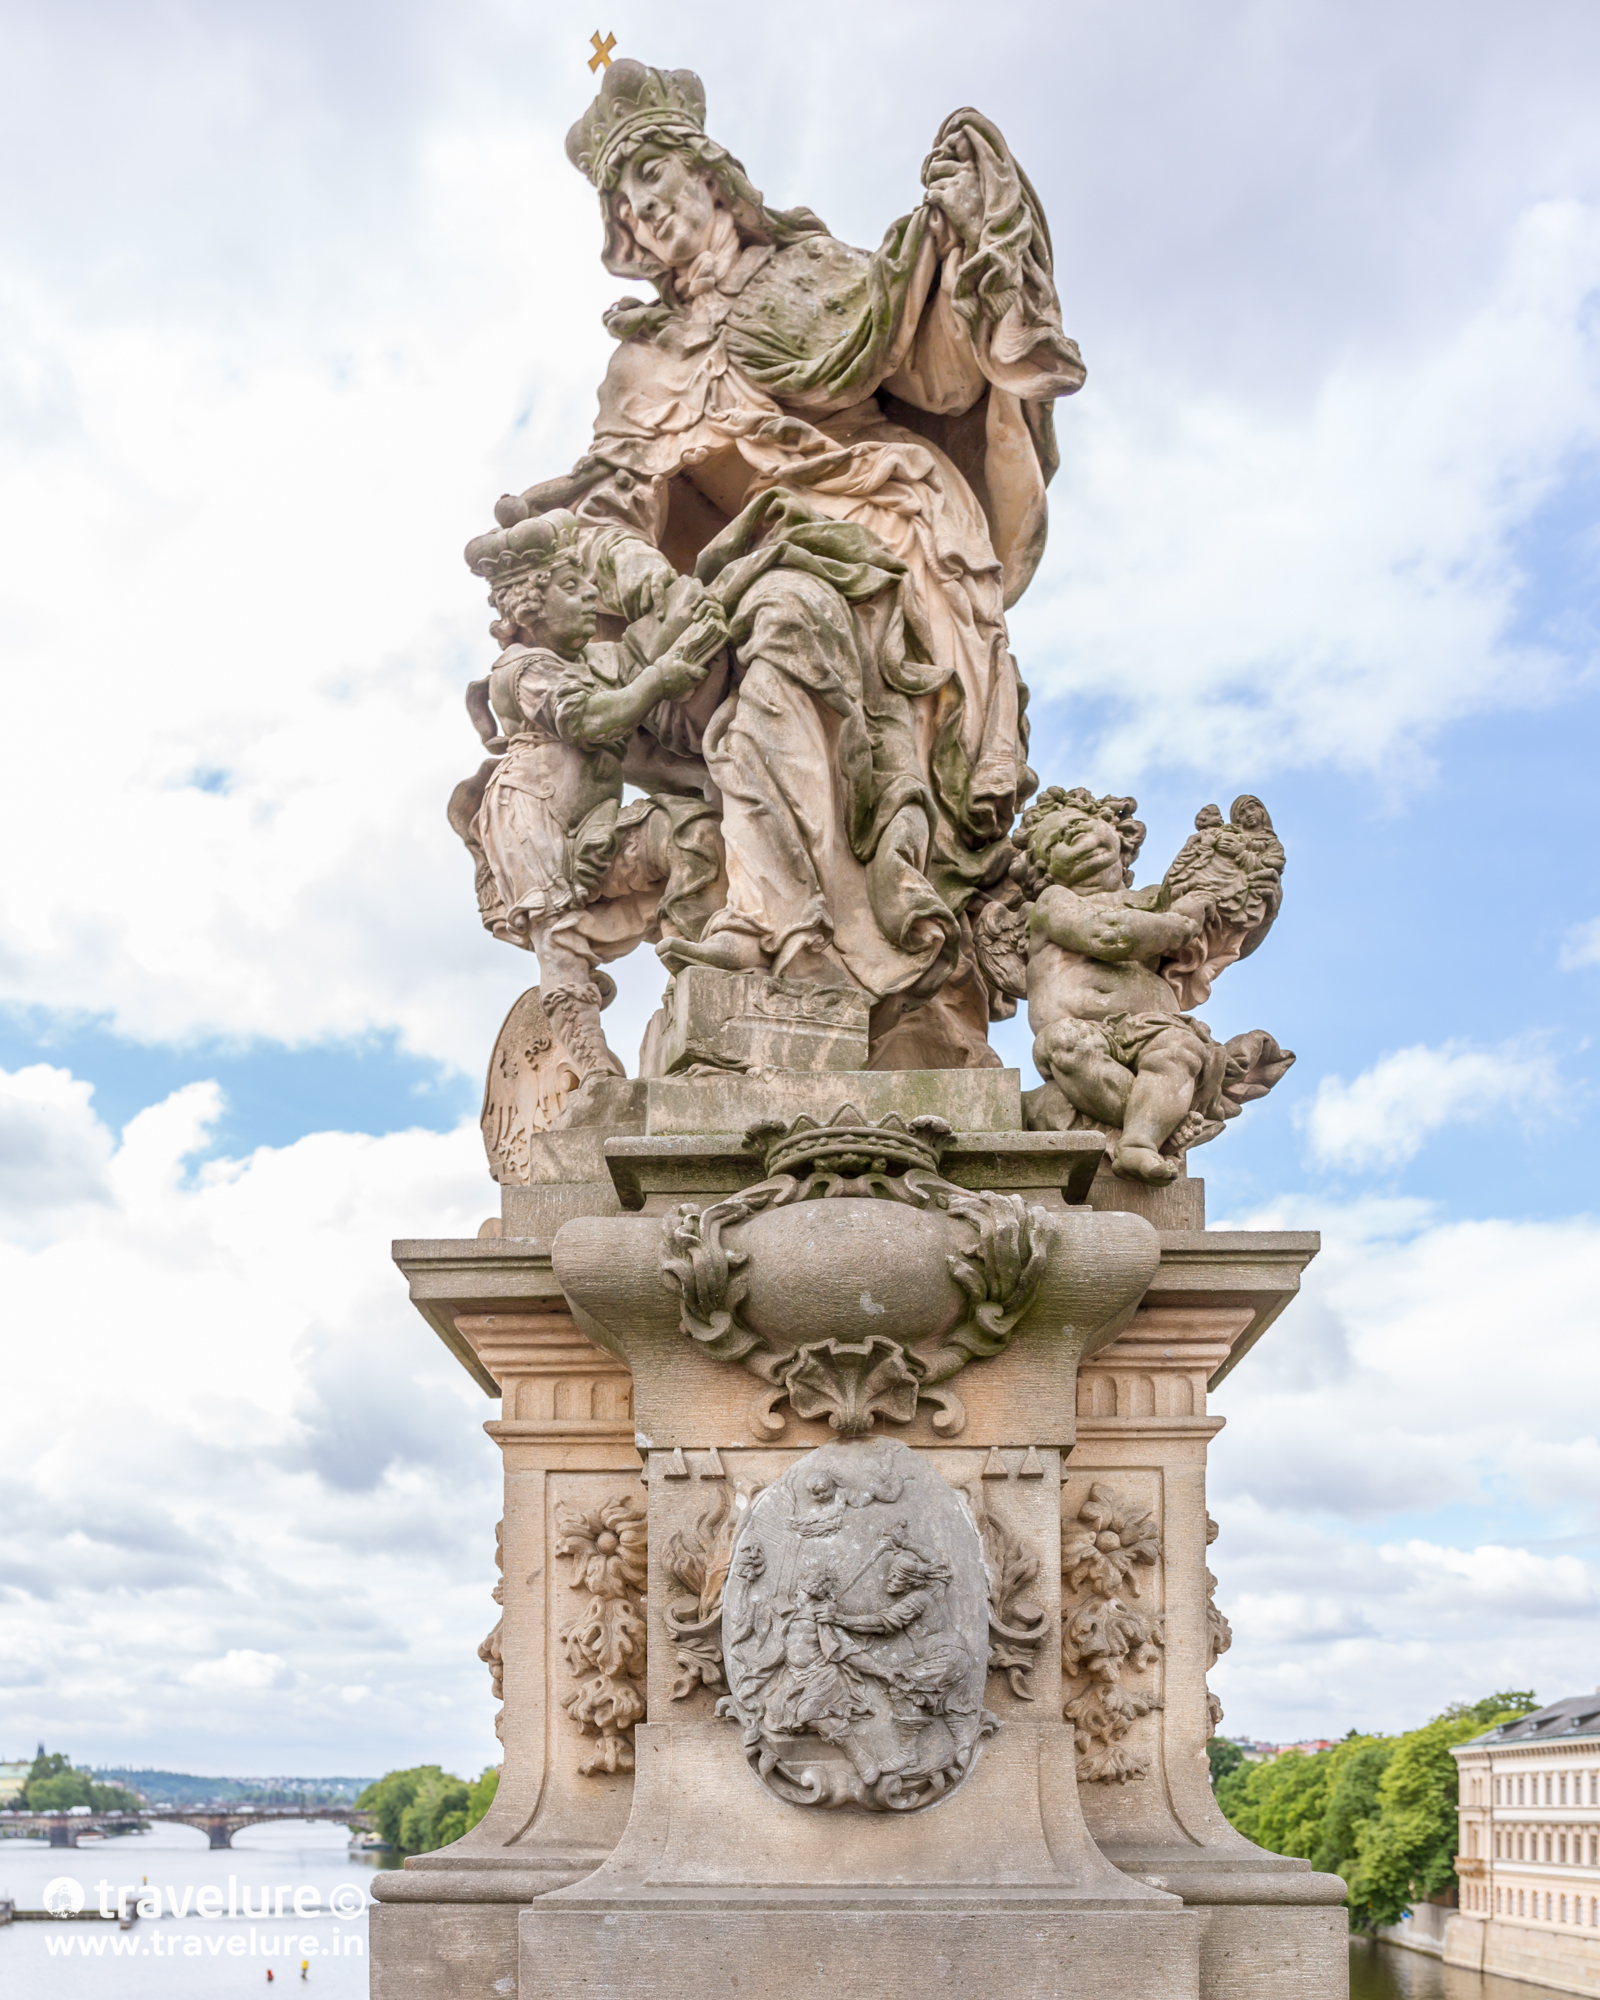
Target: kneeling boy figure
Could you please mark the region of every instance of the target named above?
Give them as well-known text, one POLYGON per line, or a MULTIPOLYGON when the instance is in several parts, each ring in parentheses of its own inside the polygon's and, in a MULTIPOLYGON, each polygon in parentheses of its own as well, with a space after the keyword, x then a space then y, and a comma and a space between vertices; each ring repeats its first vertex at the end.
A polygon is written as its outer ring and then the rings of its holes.
MULTIPOLYGON (((596 967, 660 936, 663 926, 695 932, 713 907, 721 871, 720 839, 698 760, 662 745, 663 705, 680 704, 700 690, 727 637, 720 609, 687 578, 664 583, 673 574, 652 548, 643 567, 631 539, 555 511, 478 539, 468 549, 469 564, 489 582, 498 618, 492 630, 505 646, 488 677, 469 688, 468 707, 495 759, 455 791, 450 818, 475 857, 481 920, 497 937, 537 953, 542 1006, 582 1081, 624 1069, 605 1041, 599 1012, 615 988, 596 967), (591 569, 605 563, 614 583, 630 564, 641 572, 618 596, 660 609, 635 621, 623 643, 594 642, 598 593, 591 569), (624 778, 657 788, 624 808, 624 778)), ((697 734, 687 721, 674 732, 692 745, 697 734)))
MULTIPOLYGON (((1219 1045, 1203 1022, 1182 1009, 1190 990, 1208 991, 1211 978, 1244 952, 1215 884, 1180 894, 1184 875, 1176 863, 1166 883, 1134 891, 1131 867, 1146 830, 1132 815, 1136 802, 1055 787, 1041 795, 1020 823, 1034 899, 1028 914, 1026 988, 1035 1063, 1046 1085, 1031 1096, 1029 1123, 1038 1129, 1103 1126, 1116 1133, 1109 1163, 1116 1174, 1156 1186, 1175 1179, 1186 1148, 1215 1136, 1247 1100, 1264 1095, 1295 1060, 1261 1030, 1219 1045)), ((1253 949, 1276 912, 1276 900, 1243 949, 1253 949)))

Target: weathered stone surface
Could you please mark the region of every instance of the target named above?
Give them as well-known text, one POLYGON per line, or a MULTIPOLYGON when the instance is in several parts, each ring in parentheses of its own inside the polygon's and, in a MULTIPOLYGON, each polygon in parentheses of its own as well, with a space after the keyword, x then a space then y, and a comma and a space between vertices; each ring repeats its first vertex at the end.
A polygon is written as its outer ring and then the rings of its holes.
POLYGON ((655 1073, 670 1075, 706 1069, 738 1072, 773 1069, 803 1072, 864 1069, 867 1063, 870 1004, 866 994, 850 986, 828 986, 753 972, 730 972, 690 964, 672 978, 664 1001, 655 1051, 655 1073))
POLYGON ((1265 1095, 1295 1061, 1266 1031, 1252 1031, 1221 1045, 1189 1010, 1205 1000, 1218 973, 1259 946, 1278 912, 1284 856, 1264 806, 1252 796, 1236 800, 1227 824, 1213 805, 1201 810, 1194 833, 1157 889, 1134 891, 1132 868, 1146 830, 1132 815, 1137 801, 1051 787, 1023 814, 1019 832, 1030 899, 980 935, 995 982, 1028 1002, 1035 1063, 1045 1083, 1027 1096, 1028 1124, 1038 1129, 1098 1128, 1110 1134, 1112 1172, 1156 1187, 1176 1179, 1186 1150, 1218 1135, 1244 1104, 1265 1095))
POLYGON ((768 1788, 795 1806, 903 1812, 938 1802, 966 1776, 981 1740, 999 1725, 983 1706, 988 1669, 989 1585, 981 1542, 970 1514, 927 1461, 892 1439, 826 1446, 798 1461, 750 1505, 731 1555, 721 1616, 727 1690, 718 1711, 739 1726, 747 1759, 768 1788))
MULTIPOLYGON (((1029 1881, 1029 1924, 1064 1922, 1041 1902, 1040 1881, 1066 1872, 1077 1900, 1063 1935, 1063 1980, 1079 1962, 1112 1965, 1128 1994, 1144 1995, 1151 1965, 1195 1950, 1194 1991, 1209 2000, 1331 2000, 1344 1989, 1342 1883, 1251 1847, 1216 1812, 1204 1749, 1212 1723, 1204 1677, 1215 1635, 1206 1563, 1205 1449, 1220 1420, 1206 1414, 1207 1390, 1282 1312, 1317 1241, 1306 1234, 1166 1232, 1160 1265, 1131 1324, 1080 1364, 1072 1457, 1017 1436, 1017 1414, 1038 1405, 1051 1377, 1021 1377, 1026 1327, 1001 1357, 965 1371, 961 1383, 996 1382, 993 1402, 966 1386, 969 1430, 953 1445, 928 1431, 926 1456, 980 1521, 991 1585, 987 1708, 1003 1721, 967 1780, 935 1810, 907 1815, 802 1811, 773 1797, 746 1766, 736 1727, 713 1717, 722 1682, 722 1589, 734 1539, 724 1531, 829 1429, 793 1423, 794 1448, 735 1441, 749 1395, 707 1403, 700 1420, 651 1458, 646 1723, 634 1729, 635 1756, 648 1783, 667 1743, 668 1778, 611 1838, 607 1896, 527 1943, 525 1991, 545 1991, 545 1962, 600 1964, 623 1926, 666 1992, 683 1969, 658 1957, 697 1940, 745 1936, 753 1952, 773 1943, 759 1925, 781 1880, 812 1917, 831 1908, 848 1915, 833 1962, 848 1964, 857 1852, 838 1849, 843 1819, 941 1834, 915 1865, 939 1886, 914 1893, 916 1911, 945 1910, 980 1891, 977 1874, 1002 1887, 995 1937, 1017 1916, 1019 1885, 1029 1881), (1096 1483, 1157 1527, 1156 1559, 1132 1564, 1138 1592, 1121 1600, 1159 1624, 1163 1640, 1150 1667, 1121 1670, 1121 1683, 1155 1698, 1117 1745, 1149 1760, 1139 1776, 1075 1785, 1073 1727, 1063 1721, 1061 1614, 1086 1600, 1059 1572, 1096 1483), (1126 1882, 1182 1897, 1192 1945, 1149 1943, 1161 1918, 1141 1918, 1143 1945, 1096 1959, 1127 1927, 1102 1918, 1104 1885, 1126 1882), (1046 1802, 1030 1846, 1014 1823, 1020 1797, 1046 1802), (798 1821, 822 1831, 796 1846, 798 1821), (1095 1875, 1106 1854, 1121 1873, 1095 1875), (702 1732, 682 1737, 675 1715, 702 1732)), ((511 1498, 538 1475, 512 1468, 597 1449, 554 1404, 559 1377, 536 1374, 540 1342, 497 1332, 521 1312, 542 1324, 565 1306, 546 1245, 469 1243, 397 1245, 419 1306, 459 1350, 490 1357, 526 1418, 497 1425, 508 1468, 507 1578, 540 1564, 533 1535, 555 1536, 554 1500, 591 1512, 627 1484, 602 1473, 580 1488, 545 1475, 540 1513, 511 1498)), ((507 1821, 484 1844, 513 1867, 526 1849, 511 1807, 538 1770, 554 1801, 582 1788, 614 1787, 625 1816, 636 1782, 628 1773, 580 1775, 588 1737, 560 1704, 575 1683, 558 1632, 574 1615, 567 1559, 546 1560, 547 1590, 508 1591, 507 1620, 542 1605, 543 1641, 526 1625, 507 1650, 507 1821), (520 1761, 525 1741, 540 1744, 536 1767, 520 1761)), ((420 1930, 406 1948, 420 1971, 405 2000, 485 1990, 425 1954, 420 1930)), ((571 1847, 562 1901, 601 1887, 593 1844, 571 1847)), ((872 1905, 878 1926, 908 1906, 903 1888, 872 1905)), ((478 1890, 489 1953, 497 1905, 478 1890)), ((672 1350, 689 1349, 662 1290, 672 1350)), ((421 1925, 446 1906, 407 1904, 421 1925)), ((428 1871, 443 1889, 454 1850, 428 1871)), ((484 1881, 462 1854, 458 1882, 484 1881)), ((749 1383, 742 1369, 721 1368, 715 1379, 749 1383)))
MULTIPOLYGON (((801 1992, 823 1992, 832 2000, 925 2000, 929 1994, 983 1994, 1001 1987, 1008 2000, 1108 2000, 1125 1994, 1143 2000, 1197 2000, 1193 1914, 1180 1911, 1169 1917, 1077 1909, 966 1908, 947 1898, 938 1909, 913 1909, 897 1903, 791 1911, 747 1906, 671 1910, 647 1906, 616 1911, 568 1911, 548 1902, 522 1913, 520 1942, 526 1974, 551 1983, 531 1990, 588 1996, 590 2000, 647 1992, 656 2000, 704 2000, 707 1994, 737 1993, 755 2000, 785 2000, 801 1992)), ((1298 2000, 1299 1988, 1274 1988, 1298 2000)))
MULTIPOLYGON (((1113 1338, 1153 1275, 1160 1254, 1156 1233, 1141 1218, 958 1188, 932 1171, 944 1138, 864 1123, 847 1106, 826 1126, 802 1119, 767 1150, 768 1176, 709 1206, 658 1199, 664 1213, 574 1220, 563 1227, 552 1250, 555 1271, 582 1328, 634 1368, 639 1435, 655 1447, 823 1438, 891 1425, 914 1444, 965 1435, 977 1441, 1054 1447, 1072 1438, 1074 1359, 1113 1338), (987 1358, 1006 1349, 1016 1357, 1002 1379, 986 1381, 987 1358)), ((673 1144, 667 1158, 695 1184, 693 1151, 673 1144)))

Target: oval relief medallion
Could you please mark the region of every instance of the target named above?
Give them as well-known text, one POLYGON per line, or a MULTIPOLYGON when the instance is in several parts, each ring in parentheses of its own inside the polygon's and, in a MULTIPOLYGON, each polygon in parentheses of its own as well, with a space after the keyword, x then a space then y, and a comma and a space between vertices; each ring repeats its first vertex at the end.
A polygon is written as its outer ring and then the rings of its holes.
POLYGON ((732 1556, 723 1605, 724 1660, 728 1689, 718 1712, 742 1725, 746 1755, 768 1789, 794 1804, 906 1811, 932 1804, 962 1780, 995 1719, 982 1708, 988 1657, 989 1586, 979 1534, 956 1494, 927 1460, 896 1440, 830 1443, 800 1459, 752 1504, 732 1556))

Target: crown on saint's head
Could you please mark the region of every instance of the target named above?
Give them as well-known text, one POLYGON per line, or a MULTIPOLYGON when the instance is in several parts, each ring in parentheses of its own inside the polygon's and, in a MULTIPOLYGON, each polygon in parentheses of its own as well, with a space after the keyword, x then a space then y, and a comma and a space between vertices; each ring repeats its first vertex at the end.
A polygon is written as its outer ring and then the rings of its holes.
POLYGON ((570 161, 603 193, 635 141, 647 133, 703 135, 705 123, 705 93, 700 78, 690 70, 659 70, 626 57, 613 63, 606 71, 597 98, 567 134, 566 149, 570 161))
POLYGON ((564 510, 553 510, 476 537, 467 545, 463 556, 471 569, 490 584, 491 591, 518 576, 550 567, 578 541, 579 525, 574 516, 564 510))

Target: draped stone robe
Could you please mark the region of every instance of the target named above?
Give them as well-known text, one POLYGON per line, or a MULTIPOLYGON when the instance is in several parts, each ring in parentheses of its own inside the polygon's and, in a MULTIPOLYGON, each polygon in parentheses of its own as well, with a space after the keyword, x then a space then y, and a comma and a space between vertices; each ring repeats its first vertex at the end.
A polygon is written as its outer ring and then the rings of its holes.
POLYGON ((704 734, 704 756, 722 799, 729 899, 707 929, 753 934, 778 972, 803 948, 822 949, 873 997, 933 991, 956 960, 958 917, 975 888, 1003 870, 1013 812, 1035 782, 1026 764, 1025 694, 1008 646, 1003 612, 1027 584, 1044 546, 1046 479, 1055 467, 1050 403, 1083 381, 1076 345, 1062 334, 1043 213, 997 130, 971 111, 954 114, 976 160, 983 197, 983 228, 968 246, 931 202, 896 224, 873 255, 812 230, 784 244, 744 242, 724 211, 721 237, 674 288, 682 304, 623 302, 607 319, 619 343, 603 385, 592 450, 575 471, 574 511, 642 538, 715 589, 731 613, 739 677, 704 734))

